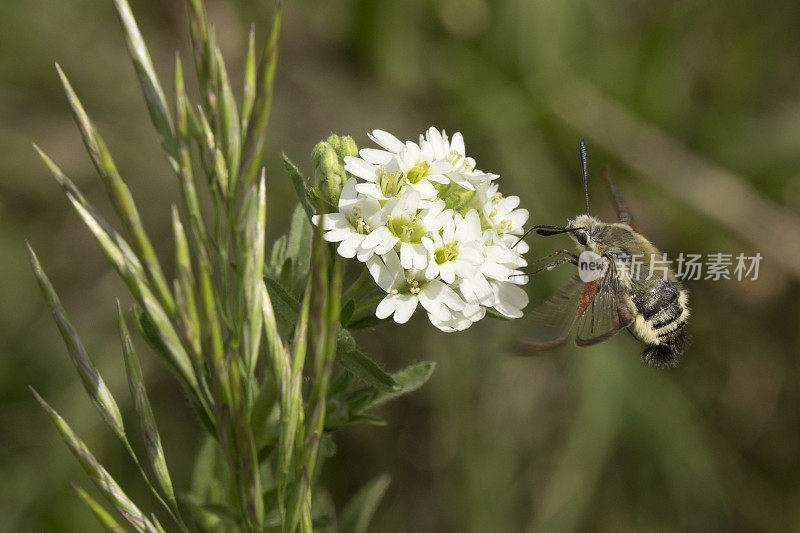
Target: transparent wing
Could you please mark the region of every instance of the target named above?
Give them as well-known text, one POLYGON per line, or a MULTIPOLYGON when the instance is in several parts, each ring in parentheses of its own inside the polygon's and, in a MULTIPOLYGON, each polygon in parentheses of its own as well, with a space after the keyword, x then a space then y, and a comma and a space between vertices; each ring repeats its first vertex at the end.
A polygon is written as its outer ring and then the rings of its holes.
POLYGON ((527 312, 527 320, 531 325, 531 329, 526 335, 529 339, 519 343, 522 352, 536 352, 553 348, 563 345, 566 341, 578 315, 578 310, 585 285, 576 275, 563 287, 547 301, 527 312))
POLYGON ((578 321, 575 341, 578 346, 586 346, 601 342, 611 337, 621 329, 628 326, 632 320, 633 314, 629 311, 628 300, 618 284, 613 265, 602 279, 595 282, 593 287, 587 287, 587 291, 594 292, 593 295, 587 294, 582 298, 581 305, 584 309, 579 309, 580 315, 578 321))

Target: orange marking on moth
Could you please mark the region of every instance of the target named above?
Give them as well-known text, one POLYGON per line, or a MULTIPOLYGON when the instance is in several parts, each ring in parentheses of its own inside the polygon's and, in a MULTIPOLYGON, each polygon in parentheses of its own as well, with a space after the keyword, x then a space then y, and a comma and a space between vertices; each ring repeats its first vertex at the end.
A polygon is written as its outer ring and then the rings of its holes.
POLYGON ((581 295, 579 305, 576 312, 576 318, 579 318, 593 301, 599 291, 599 282, 590 282, 585 284, 585 287, 581 295))
POLYGON ((628 221, 628 224, 631 229, 635 232, 639 234, 641 234, 642 233, 640 229, 632 222, 634 221, 628 221))

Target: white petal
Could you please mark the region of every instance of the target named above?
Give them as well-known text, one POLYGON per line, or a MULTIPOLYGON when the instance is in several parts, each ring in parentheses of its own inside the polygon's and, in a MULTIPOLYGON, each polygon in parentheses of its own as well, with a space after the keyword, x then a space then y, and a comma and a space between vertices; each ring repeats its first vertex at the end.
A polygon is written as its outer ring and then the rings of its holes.
POLYGON ((451 309, 458 311, 463 309, 466 303, 449 287, 443 283, 437 280, 433 280, 427 283, 426 283, 421 292, 426 292, 426 296, 433 300, 437 300, 441 301, 451 309))
POLYGON ((419 193, 421 199, 431 199, 436 198, 438 192, 432 184, 432 183, 425 178, 416 184, 410 184, 411 188, 419 193))
POLYGON ((351 156, 346 156, 344 159, 346 171, 364 180, 372 182, 376 181, 377 175, 377 168, 373 165, 359 158, 351 156))
POLYGON ((360 157, 369 163, 380 166, 388 164, 395 156, 393 153, 381 150, 370 148, 364 148, 359 151, 360 157))
POLYGON ((436 278, 439 274, 439 266, 436 261, 431 258, 428 262, 427 267, 425 271, 425 277, 430 280, 436 278))
POLYGON ((417 270, 423 270, 426 268, 428 261, 428 255, 424 247, 418 244, 419 245, 414 245, 413 268, 417 270))
POLYGON ((434 151, 429 141, 421 141, 420 146, 420 161, 430 161, 434 159, 434 151))
POLYGON ((473 277, 476 273, 478 269, 477 264, 467 262, 459 258, 451 262, 453 270, 456 276, 463 279, 467 279, 473 277))
POLYGON ((375 255, 365 262, 368 270, 378 285, 386 292, 396 289, 402 281, 402 269, 397 270, 393 270, 391 266, 393 262, 389 261, 390 266, 387 266, 386 259, 375 255))
POLYGON ((417 163, 420 159, 421 152, 420 147, 416 144, 410 141, 406 141, 405 146, 404 154, 408 161, 411 162, 412 166, 417 163))
POLYGON ((432 127, 428 129, 427 135, 427 139, 430 143, 434 151, 434 157, 438 159, 445 159, 449 155, 443 138, 440 132, 436 128, 432 127))
POLYGON ((371 249, 376 247, 388 239, 393 237, 386 226, 380 226, 369 233, 364 240, 361 246, 366 249, 371 249))
POLYGON ((381 200, 385 200, 386 198, 383 193, 379 187, 376 183, 368 182, 363 183, 358 183, 356 186, 356 190, 360 193, 365 195, 371 198, 381 200))
POLYGON ((396 153, 400 152, 405 145, 393 135, 385 131, 376 129, 372 131, 372 134, 368 133, 368 137, 376 143, 391 152, 396 153))
MULTIPOLYGON (((439 321, 447 321, 451 319, 451 313, 444 303, 435 298, 429 293, 433 291, 425 291, 424 288, 418 295, 420 304, 432 315, 439 321)), ((427 284, 437 283, 432 281, 427 284)))
POLYGON ((403 324, 407 322, 413 314, 416 309, 418 302, 418 297, 408 294, 400 295, 400 302, 394 314, 394 319, 396 323, 403 324))
POLYGON ((465 223, 463 229, 463 237, 459 236, 459 238, 468 241, 481 241, 481 228, 480 217, 478 211, 472 208, 465 216, 465 223))
POLYGON ((355 233, 352 227, 345 228, 339 229, 334 229, 327 232, 323 235, 323 239, 329 242, 337 242, 342 241, 348 238, 355 233))
POLYGON ((338 205, 341 211, 345 208, 350 207, 356 203, 358 195, 357 196, 356 186, 357 180, 354 178, 349 178, 344 185, 340 193, 338 205))
POLYGON ((370 249, 364 249, 363 247, 359 247, 356 258, 357 257, 358 261, 365 262, 371 259, 374 255, 374 250, 370 249))
POLYGON ((360 246, 362 240, 360 234, 354 234, 354 235, 342 241, 337 248, 337 252, 343 257, 347 258, 351 258, 355 256, 360 246))
POLYGON ((383 320, 395 312, 401 300, 399 295, 388 295, 380 301, 376 309, 376 317, 383 320))
POLYGON ((374 252, 380 255, 384 255, 388 253, 393 252, 396 245, 401 239, 392 235, 390 237, 384 240, 374 248, 374 252))
POLYGON ((459 288, 464 297, 468 302, 479 303, 489 306, 494 305, 494 293, 492 287, 483 275, 479 273, 471 278, 461 280, 459 288))
POLYGON ((455 272, 453 267, 452 262, 448 261, 440 265, 440 275, 443 281, 449 284, 455 282, 455 272))
POLYGON ((500 281, 508 281, 510 275, 514 273, 513 270, 503 265, 496 263, 490 263, 486 262, 481 268, 481 272, 488 277, 500 281))
POLYGON ((508 214, 507 218, 511 223, 513 228, 521 228, 529 218, 529 213, 527 209, 518 209, 508 214))
POLYGON ((402 216, 409 217, 415 215, 420 201, 420 193, 414 190, 408 190, 407 192, 403 193, 399 200, 392 209, 392 216, 402 216))
POLYGON ((455 151, 462 155, 465 155, 465 147, 464 143, 463 136, 460 132, 456 132, 452 137, 450 145, 450 149, 455 151))
POLYGON ((410 243, 404 242, 400 242, 400 263, 404 269, 411 269, 413 265, 414 252, 413 247, 410 243))
MULTIPOLYGON (((448 217, 443 220, 442 232, 442 236, 444 243, 450 243, 454 240, 455 232, 455 222, 453 218, 448 217)), ((460 216, 459 214, 455 216, 460 216)))

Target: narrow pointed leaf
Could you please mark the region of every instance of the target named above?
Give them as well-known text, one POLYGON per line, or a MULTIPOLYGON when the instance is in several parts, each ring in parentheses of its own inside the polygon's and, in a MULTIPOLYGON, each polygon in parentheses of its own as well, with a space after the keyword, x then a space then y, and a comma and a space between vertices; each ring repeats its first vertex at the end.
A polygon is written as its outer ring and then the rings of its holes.
POLYGON ((241 128, 244 137, 247 133, 249 125, 257 90, 256 86, 257 82, 256 40, 255 25, 251 24, 250 31, 248 37, 248 48, 244 68, 244 75, 241 118, 241 128))
POLYGON ((104 507, 95 500, 79 486, 73 482, 72 487, 84 503, 91 511, 104 530, 113 533, 124 533, 125 531, 104 507))
POLYGON ((105 255, 126 283, 132 294, 144 309, 149 319, 154 326, 156 333, 167 351, 172 366, 190 390, 196 390, 197 380, 190 359, 183 347, 178 336, 165 312, 150 290, 146 282, 135 275, 119 248, 114 244, 110 237, 82 205, 70 196, 73 205, 78 213, 92 232, 105 255))
POLYGON ((310 222, 303 209, 298 204, 293 213, 285 253, 285 258, 292 260, 292 293, 298 295, 301 293, 309 272, 311 253, 311 246, 313 231, 313 227, 310 222))
POLYGON ((246 320, 248 329, 246 333, 247 364, 251 373, 255 370, 261 343, 261 338, 263 322, 262 311, 262 298, 260 292, 263 277, 266 233, 266 180, 263 170, 256 194, 256 204, 255 215, 250 219, 245 233, 246 239, 244 265, 243 279, 245 290, 246 320))
POLYGON ((367 533, 369 524, 377 507, 389 486, 391 479, 388 474, 382 474, 368 483, 353 496, 344 509, 342 514, 338 522, 338 531, 341 533, 367 533))
POLYGON ((125 35, 127 46, 141 86, 152 122, 159 135, 163 147, 173 168, 177 171, 177 149, 175 131, 166 98, 159 82, 148 51, 130 8, 127 0, 114 0, 114 4, 125 35))
POLYGON ((172 211, 173 229, 175 244, 177 278, 175 282, 177 314, 179 323, 183 326, 182 331, 183 335, 191 349, 196 370, 202 368, 202 352, 200 322, 195 293, 195 283, 192 270, 189 246, 177 208, 173 205, 172 211))
POLYGON ((378 364, 373 361, 362 352, 355 348, 349 348, 350 342, 340 343, 337 353, 337 362, 348 371, 361 379, 366 383, 374 387, 379 391, 384 392, 391 392, 400 390, 400 386, 391 375, 382 370, 378 364))
POLYGON ((316 213, 316 209, 313 204, 310 198, 309 193, 302 176, 297 168, 284 153, 283 156, 283 163, 289 175, 301 206, 303 207, 309 219, 316 213))
POLYGON ((229 194, 233 195, 236 188, 236 184, 239 172, 239 166, 241 158, 241 127, 237 106, 220 51, 217 48, 218 80, 218 90, 220 102, 219 113, 222 136, 229 179, 229 194))
POLYGON ((56 180, 70 200, 79 203, 97 224, 108 236, 110 240, 121 252, 132 273, 143 279, 146 277, 144 270, 138 258, 130 246, 120 234, 98 214, 94 207, 90 204, 79 190, 74 184, 63 172, 35 143, 34 147, 56 180))
POLYGON ((146 390, 140 364, 134 349, 127 326, 118 301, 117 304, 119 329, 123 350, 129 386, 134 402, 149 464, 163 493, 172 504, 177 507, 174 490, 167 466, 159 432, 146 390))
POLYGON ((253 114, 244 144, 244 152, 247 156, 243 166, 246 168, 245 175, 245 185, 249 184, 255 177, 260 167, 263 148, 270 116, 273 94, 274 78, 278 55, 278 42, 281 25, 281 11, 279 7, 275 14, 270 34, 258 68, 257 81, 257 92, 254 104, 253 114))
POLYGON ((431 361, 426 361, 412 365, 393 374, 392 377, 399 387, 397 390, 390 392, 383 392, 375 390, 371 397, 362 410, 370 409, 394 399, 412 392, 420 388, 432 375, 435 368, 435 363, 431 361))
POLYGON ((104 142, 93 125, 63 71, 56 65, 76 122, 79 127, 87 150, 99 175, 102 179, 116 212, 133 239, 134 246, 152 284, 161 304, 169 316, 174 316, 174 303, 150 239, 147 235, 130 191, 122 179, 104 142))
POLYGON ((41 397, 32 387, 32 392, 41 406, 50 417, 51 421, 83 468, 98 488, 108 500, 138 532, 155 533, 159 530, 140 510, 128 497, 117 483, 101 464, 97 460, 82 441, 58 413, 48 404, 41 397))
POLYGON ((37 257, 32 248, 28 244, 28 249, 34 272, 42 292, 50 307, 70 357, 92 402, 109 425, 119 437, 125 440, 125 431, 121 415, 116 402, 94 364, 89 358, 56 293, 43 270, 37 257))

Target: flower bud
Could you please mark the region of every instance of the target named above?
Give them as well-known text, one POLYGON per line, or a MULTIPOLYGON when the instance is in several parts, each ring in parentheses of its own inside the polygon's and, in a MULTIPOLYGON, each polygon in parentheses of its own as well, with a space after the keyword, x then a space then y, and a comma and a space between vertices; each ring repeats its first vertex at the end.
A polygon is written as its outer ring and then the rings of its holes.
POLYGON ((312 151, 311 158, 314 174, 314 194, 332 208, 337 206, 341 190, 347 179, 347 173, 344 169, 344 156, 356 156, 358 152, 356 144, 351 137, 347 136, 340 137, 332 134, 326 141, 319 142, 312 151))

